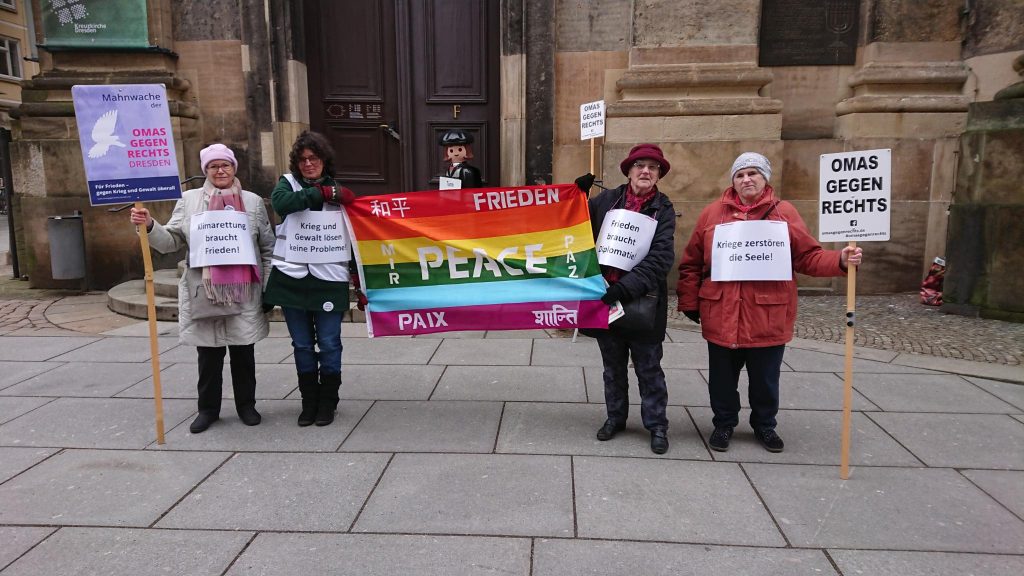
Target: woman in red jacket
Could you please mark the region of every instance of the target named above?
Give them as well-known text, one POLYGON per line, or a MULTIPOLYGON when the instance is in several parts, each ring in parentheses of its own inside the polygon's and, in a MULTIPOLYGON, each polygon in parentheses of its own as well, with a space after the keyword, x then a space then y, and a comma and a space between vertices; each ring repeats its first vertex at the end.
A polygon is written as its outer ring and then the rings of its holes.
POLYGON ((784 273, 788 280, 713 280, 711 266, 716 245, 722 250, 721 243, 715 244, 716 228, 724 224, 768 220, 786 222, 792 271, 812 276, 827 277, 845 275, 848 265, 860 265, 863 251, 846 246, 840 251, 823 249, 810 233, 793 205, 778 199, 770 185, 771 167, 769 160, 761 154, 746 152, 737 157, 731 169, 732 183, 720 199, 707 206, 700 214, 679 266, 678 309, 694 322, 700 323, 709 351, 709 390, 714 429, 708 443, 713 450, 726 451, 738 419, 740 401, 737 389, 740 372, 746 366, 749 379, 750 424, 758 441, 770 452, 781 452, 785 444, 775 431, 779 400, 779 378, 785 343, 791 340, 797 311, 797 285, 791 274, 784 273))

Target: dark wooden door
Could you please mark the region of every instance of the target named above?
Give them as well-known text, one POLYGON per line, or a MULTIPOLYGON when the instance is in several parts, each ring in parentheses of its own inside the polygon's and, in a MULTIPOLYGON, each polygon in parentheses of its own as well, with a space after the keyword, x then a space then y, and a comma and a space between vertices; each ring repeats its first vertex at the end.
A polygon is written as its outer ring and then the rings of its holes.
POLYGON ((311 127, 329 136, 337 153, 337 176, 360 195, 436 188, 443 165, 438 138, 448 128, 460 128, 474 135, 472 164, 478 167, 488 185, 499 186, 500 164, 498 147, 500 118, 499 79, 499 2, 486 0, 362 0, 358 2, 306 1, 305 19, 311 127))
POLYGON ((499 101, 499 2, 474 0, 410 0, 411 49, 414 55, 412 113, 416 119, 414 139, 413 164, 416 185, 436 189, 443 164, 443 151, 437 143, 440 135, 447 129, 460 128, 474 136, 473 159, 469 163, 480 168, 485 185, 498 186, 500 173, 498 146, 500 108, 499 101))
POLYGON ((396 49, 396 18, 394 0, 362 0, 356 1, 306 1, 305 23, 311 128, 324 134, 331 140, 336 153, 335 176, 360 195, 393 192, 402 188, 402 147, 399 139, 381 125, 398 128, 400 93, 397 75, 398 65, 396 49))

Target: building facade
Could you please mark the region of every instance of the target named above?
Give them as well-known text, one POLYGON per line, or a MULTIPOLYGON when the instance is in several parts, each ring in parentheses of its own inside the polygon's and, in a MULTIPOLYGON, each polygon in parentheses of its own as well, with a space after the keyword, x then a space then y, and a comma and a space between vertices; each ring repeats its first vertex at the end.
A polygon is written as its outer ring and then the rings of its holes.
MULTIPOLYGON (((946 254, 948 210, 957 188, 961 141, 971 104, 992 101, 997 92, 1020 80, 1013 61, 1024 52, 1024 4, 1019 0, 904 2, 896 0, 830 0, 820 3, 774 0, 383 0, 332 2, 325 0, 104 0, 104 4, 144 4, 147 46, 130 49, 56 47, 41 33, 41 72, 25 82, 25 104, 18 109, 14 145, 19 254, 33 286, 62 286, 49 277, 45 216, 77 209, 84 212, 90 287, 103 288, 142 275, 137 242, 125 216, 89 206, 70 97, 72 84, 159 82, 168 85, 182 176, 198 174, 198 149, 220 141, 236 150, 243 186, 266 196, 287 165, 287 152, 297 133, 310 126, 329 135, 338 151, 340 178, 360 194, 434 187, 441 160, 436 135, 456 126, 475 134, 475 154, 488 184, 510 186, 542 182, 568 182, 591 168, 591 143, 579 140, 579 105, 603 98, 607 106, 606 136, 596 144, 596 171, 609 187, 623 182, 617 163, 636 142, 659 142, 674 169, 659 185, 678 209, 677 248, 685 244, 700 208, 723 192, 733 157, 748 149, 766 154, 774 164, 773 186, 799 209, 813 232, 817 227, 818 157, 822 153, 875 148, 893 149, 892 241, 864 245, 869 257, 858 278, 861 293, 915 290, 933 257, 946 254), (820 14, 806 12, 807 5, 820 6, 820 14)), ((800 278, 805 287, 843 291, 842 280, 800 278)), ((39 29, 45 29, 41 16, 57 4, 51 0, 33 0, 39 29)), ((89 8, 96 0, 64 0, 89 8)), ((165 205, 154 208, 160 217, 171 210, 165 205)))

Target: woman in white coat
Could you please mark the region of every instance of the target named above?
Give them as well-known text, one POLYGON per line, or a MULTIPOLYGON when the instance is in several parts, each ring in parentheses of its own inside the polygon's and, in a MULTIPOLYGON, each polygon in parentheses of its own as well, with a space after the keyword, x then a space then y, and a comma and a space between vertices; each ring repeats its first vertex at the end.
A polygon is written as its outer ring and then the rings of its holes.
POLYGON ((131 208, 131 223, 148 227, 150 246, 159 253, 174 252, 189 245, 191 217, 198 213, 215 210, 244 210, 248 217, 248 235, 257 258, 257 265, 230 264, 187 269, 179 281, 179 340, 182 344, 196 346, 198 351, 198 415, 189 427, 192 433, 203 432, 218 419, 221 405, 224 356, 230 350, 230 367, 236 410, 242 422, 250 426, 258 425, 262 418, 255 408, 255 370, 254 343, 267 336, 269 328, 262 306, 261 293, 269 273, 275 239, 263 200, 259 195, 243 190, 235 176, 237 162, 232 151, 222 144, 214 144, 200 151, 201 166, 207 177, 202 188, 186 191, 178 201, 168 222, 162 225, 156 222, 145 208, 131 208), (216 312, 208 312, 211 302, 219 308, 216 312))

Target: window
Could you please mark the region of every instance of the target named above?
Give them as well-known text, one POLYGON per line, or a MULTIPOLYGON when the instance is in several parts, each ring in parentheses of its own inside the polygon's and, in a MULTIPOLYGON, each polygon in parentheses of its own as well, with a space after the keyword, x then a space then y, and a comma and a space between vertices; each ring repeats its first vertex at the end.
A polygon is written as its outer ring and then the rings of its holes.
POLYGON ((16 4, 16 0, 0 0, 0 8, 4 8, 13 11, 17 10, 16 4))
POLYGON ((20 50, 18 40, 0 36, 0 76, 5 76, 17 78, 21 78, 20 59, 20 50))

